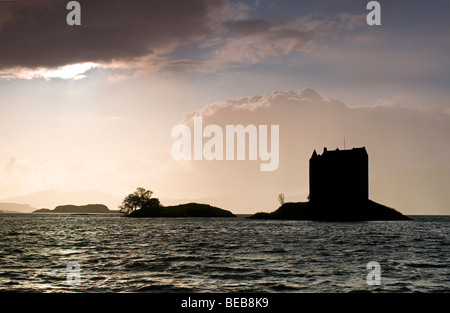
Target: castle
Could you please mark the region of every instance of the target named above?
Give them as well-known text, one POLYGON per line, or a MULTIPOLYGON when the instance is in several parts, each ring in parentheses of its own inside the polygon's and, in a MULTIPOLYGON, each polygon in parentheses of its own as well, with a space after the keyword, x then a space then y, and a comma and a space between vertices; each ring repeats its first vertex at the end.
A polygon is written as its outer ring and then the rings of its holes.
POLYGON ((365 147, 360 148, 354 148, 350 150, 339 150, 329 151, 325 147, 321 156, 314 151, 309 162, 309 181, 310 191, 309 200, 312 202, 353 202, 366 201, 369 199, 368 166, 368 155, 365 147))
POLYGON ((309 162, 310 168, 310 193, 308 202, 286 202, 275 211, 270 213, 259 212, 249 217, 254 219, 305 220, 338 222, 343 221, 367 221, 410 220, 410 218, 393 209, 373 201, 369 200, 369 191, 368 154, 365 147, 348 150, 340 150, 328 151, 325 147, 321 156, 314 150, 309 162))

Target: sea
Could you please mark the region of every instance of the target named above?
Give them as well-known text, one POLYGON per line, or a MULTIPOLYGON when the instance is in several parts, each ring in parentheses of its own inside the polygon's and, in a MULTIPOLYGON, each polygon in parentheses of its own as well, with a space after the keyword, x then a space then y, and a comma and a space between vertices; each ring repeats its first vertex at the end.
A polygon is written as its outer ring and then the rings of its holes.
POLYGON ((114 215, 36 214, 0 214, 0 291, 7 292, 46 293, 129 293, 153 292, 172 293, 190 292, 235 293, 315 293, 386 292, 403 293, 416 292, 433 293, 450 292, 450 216, 412 216, 412 221, 357 222, 341 223, 302 221, 252 220, 243 217, 231 218, 128 218, 114 215))

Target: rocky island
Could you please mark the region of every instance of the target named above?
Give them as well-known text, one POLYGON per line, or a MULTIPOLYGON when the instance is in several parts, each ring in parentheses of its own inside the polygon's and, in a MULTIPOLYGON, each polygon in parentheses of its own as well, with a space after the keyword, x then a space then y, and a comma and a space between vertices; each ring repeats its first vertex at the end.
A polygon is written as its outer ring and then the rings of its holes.
POLYGON ((125 216, 132 217, 236 217, 234 214, 227 210, 222 209, 206 204, 190 203, 171 206, 167 206, 145 207, 138 210, 132 212, 125 216))
POLYGON ((260 212, 248 217, 251 219, 274 219, 297 220, 307 220, 336 222, 343 221, 377 221, 400 220, 410 220, 410 218, 395 210, 370 200, 358 203, 354 203, 340 204, 308 202, 286 203, 279 207, 276 211, 269 213, 260 212))
POLYGON ((132 193, 125 197, 122 203, 119 207, 121 212, 127 217, 235 217, 235 215, 229 211, 218 208, 207 204, 191 203, 169 206, 163 206, 160 202, 158 198, 153 198, 152 196, 153 192, 142 187, 138 187, 135 192, 132 193))

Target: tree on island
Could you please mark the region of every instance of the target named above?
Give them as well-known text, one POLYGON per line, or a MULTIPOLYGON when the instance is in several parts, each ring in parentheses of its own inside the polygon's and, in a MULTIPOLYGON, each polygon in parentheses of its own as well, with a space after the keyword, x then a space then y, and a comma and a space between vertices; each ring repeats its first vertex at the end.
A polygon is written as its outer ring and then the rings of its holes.
POLYGON ((153 192, 142 187, 138 187, 136 191, 126 196, 122 203, 119 207, 121 212, 127 215, 137 210, 144 208, 159 207, 161 206, 160 202, 158 198, 152 198, 153 192))
POLYGON ((278 200, 282 207, 283 204, 284 206, 285 201, 285 197, 284 193, 280 193, 278 196, 278 200))

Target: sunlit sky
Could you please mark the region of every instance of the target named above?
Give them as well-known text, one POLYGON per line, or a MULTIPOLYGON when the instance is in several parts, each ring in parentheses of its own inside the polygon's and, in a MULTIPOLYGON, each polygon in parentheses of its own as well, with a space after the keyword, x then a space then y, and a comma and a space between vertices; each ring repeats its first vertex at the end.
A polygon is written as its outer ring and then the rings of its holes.
POLYGON ((183 0, 151 1, 81 1, 81 27, 66 24, 67 1, 47 0, 0 2, 0 200, 48 189, 65 191, 100 190, 121 197, 141 186, 151 189, 159 198, 188 199, 234 195, 237 203, 222 205, 236 213, 248 213, 277 208, 276 194, 284 192, 288 202, 305 198, 308 192, 308 161, 313 149, 342 148, 344 136, 348 147, 366 146, 370 159, 371 198, 410 214, 450 214, 448 190, 450 186, 450 9, 448 1, 381 1, 381 26, 370 26, 366 24, 367 1, 269 1, 183 0), (175 125, 189 121, 195 112, 205 116, 205 123, 224 124, 280 124, 280 165, 276 172, 259 172, 259 161, 174 161, 171 156, 171 130, 175 125), (264 207, 259 200, 270 196, 264 207))

